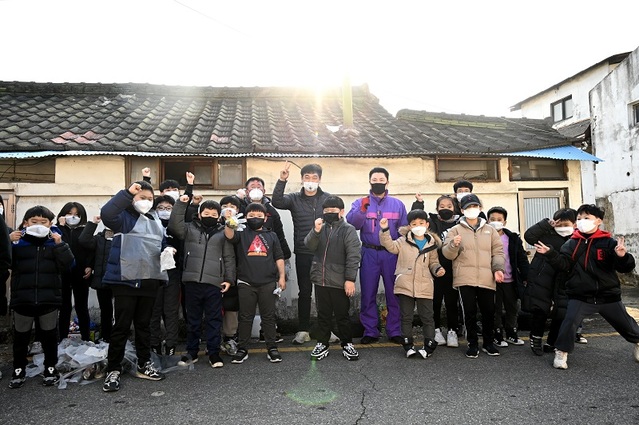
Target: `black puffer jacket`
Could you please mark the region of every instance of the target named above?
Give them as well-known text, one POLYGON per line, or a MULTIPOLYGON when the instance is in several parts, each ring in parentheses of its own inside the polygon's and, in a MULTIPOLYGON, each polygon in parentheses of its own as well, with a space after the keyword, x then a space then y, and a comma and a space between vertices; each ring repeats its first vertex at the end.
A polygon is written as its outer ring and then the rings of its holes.
POLYGON ((94 262, 94 251, 86 248, 82 246, 79 240, 85 226, 70 227, 66 225, 64 226, 58 226, 62 233, 62 240, 68 244, 74 256, 75 261, 71 269, 63 273, 63 280, 74 279, 74 280, 83 279, 84 271, 87 267, 92 267, 94 262))
POLYGON ((314 221, 323 216, 323 203, 331 194, 324 192, 319 187, 315 196, 306 196, 303 188, 298 192, 288 194, 284 194, 284 190, 287 182, 278 179, 273 192, 272 203, 275 208, 290 210, 292 216, 294 228, 294 252, 297 254, 303 254, 312 255, 313 253, 304 245, 304 240, 309 231, 314 228, 314 221))
POLYGON ((64 242, 56 245, 51 238, 38 238, 28 235, 24 235, 17 244, 13 244, 13 251, 11 285, 11 296, 10 307, 19 314, 31 316, 44 313, 60 307, 62 303, 62 288, 61 273, 70 268, 74 258, 68 244, 64 242))
POLYGON ((513 281, 516 285, 518 297, 523 296, 524 288, 524 282, 527 282, 530 266, 525 249, 523 247, 523 243, 518 233, 516 233, 504 228, 503 231, 508 238, 508 252, 504 252, 510 262, 513 277, 513 281))
POLYGON ((553 266, 558 269, 570 271, 570 275, 566 283, 566 293, 569 299, 577 299, 584 302, 594 304, 603 304, 621 301, 621 287, 617 273, 630 273, 635 267, 635 259, 631 254, 627 253, 621 258, 614 252, 618 242, 611 237, 610 233, 598 229, 594 234, 586 235, 578 231, 574 232, 570 239, 562 246, 560 252, 551 249, 546 255, 553 266))
MULTIPOLYGON (((527 285, 524 290, 522 301, 522 310, 531 313, 549 314, 554 302, 556 309, 566 310, 567 306, 567 298, 565 294, 565 283, 568 277, 568 273, 554 268, 550 263, 548 258, 544 255, 536 253, 530 265, 527 285)), ((568 236, 564 237, 559 235, 548 219, 544 219, 527 229, 523 237, 529 245, 533 245, 540 242, 558 251, 569 238, 568 236)))
POLYGON ((112 239, 107 239, 105 235, 106 231, 105 229, 94 236, 94 233, 97 228, 97 224, 92 222, 88 222, 85 227, 79 238, 79 242, 82 247, 86 249, 94 252, 94 261, 92 265, 89 266, 93 268, 93 274, 91 282, 91 287, 95 289, 105 289, 109 287, 101 281, 106 270, 106 266, 111 246, 112 239))

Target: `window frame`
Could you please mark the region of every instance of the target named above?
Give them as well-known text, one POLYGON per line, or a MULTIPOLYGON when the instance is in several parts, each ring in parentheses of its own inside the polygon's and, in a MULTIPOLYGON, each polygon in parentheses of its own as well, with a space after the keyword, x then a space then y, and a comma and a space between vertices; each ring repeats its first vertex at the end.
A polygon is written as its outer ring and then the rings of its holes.
POLYGON ((631 126, 638 127, 639 127, 639 102, 636 102, 630 105, 631 112, 630 110, 631 116, 631 126))
POLYGON ((246 162, 244 158, 214 158, 192 157, 169 157, 165 158, 160 158, 160 182, 168 179, 165 167, 166 163, 189 163, 191 170, 195 164, 210 166, 211 172, 211 184, 208 183, 204 184, 198 183, 198 177, 196 172, 195 178, 194 187, 200 189, 224 190, 231 189, 235 190, 239 187, 243 187, 246 176, 246 162), (241 166, 241 180, 239 184, 219 185, 218 170, 219 165, 224 163, 239 163, 241 166))
POLYGON ((572 101, 572 94, 557 101, 551 103, 550 106, 551 117, 553 118, 553 123, 555 123, 563 121, 573 117, 574 115, 574 101, 573 106, 570 112, 570 116, 566 116, 566 104, 568 100, 572 101), (562 119, 557 119, 555 115, 555 106, 561 104, 562 115, 562 119))
POLYGON ((518 157, 509 157, 508 161, 509 181, 513 182, 530 181, 568 181, 568 165, 567 160, 556 159, 548 158, 540 158, 518 157), (551 178, 547 177, 531 178, 527 178, 513 179, 513 160, 525 160, 529 161, 536 160, 557 161, 561 161, 563 164, 563 170, 564 178, 551 178))
POLYGON ((56 183, 56 174, 57 156, 47 156, 38 158, 4 159, 0 160, 0 170, 1 174, 0 183, 10 183, 47 184, 56 183), (44 176, 44 178, 37 179, 32 176, 44 176), (43 163, 48 167, 44 170, 43 163), (8 177, 13 176, 13 178, 8 177))
POLYGON ((466 179, 475 182, 475 181, 482 182, 501 182, 501 174, 500 163, 501 165, 500 157, 474 157, 470 158, 466 157, 435 156, 435 182, 455 182, 460 179, 466 179), (474 176, 468 176, 470 177, 462 176, 457 178, 447 179, 440 179, 440 161, 463 161, 467 162, 472 161, 485 161, 495 163, 496 178, 494 179, 489 178, 485 179, 481 179, 474 176))

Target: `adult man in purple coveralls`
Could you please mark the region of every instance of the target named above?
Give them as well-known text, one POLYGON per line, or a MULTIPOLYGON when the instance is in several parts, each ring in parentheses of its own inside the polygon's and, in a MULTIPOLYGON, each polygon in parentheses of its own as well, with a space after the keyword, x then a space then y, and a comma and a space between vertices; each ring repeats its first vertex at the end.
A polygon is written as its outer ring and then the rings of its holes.
POLYGON ((407 215, 405 206, 399 199, 389 196, 387 191, 389 173, 385 168, 375 167, 369 172, 370 194, 353 202, 351 209, 347 216, 347 221, 360 231, 360 237, 362 241, 362 255, 360 271, 361 300, 360 313, 360 320, 364 328, 364 334, 359 343, 368 344, 379 341, 378 316, 376 301, 380 276, 383 278, 388 314, 386 320, 386 332, 389 340, 399 344, 403 342, 401 334, 399 306, 397 298, 394 294, 394 285, 397 256, 388 252, 381 246, 379 238, 379 220, 383 218, 388 219, 390 232, 393 239, 397 239, 399 235, 398 230, 401 226, 407 225, 407 215))

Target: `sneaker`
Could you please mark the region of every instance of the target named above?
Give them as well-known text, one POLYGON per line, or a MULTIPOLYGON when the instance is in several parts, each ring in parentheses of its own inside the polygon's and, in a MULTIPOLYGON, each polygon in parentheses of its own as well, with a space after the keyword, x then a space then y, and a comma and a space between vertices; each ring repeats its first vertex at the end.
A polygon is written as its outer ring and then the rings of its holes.
POLYGON ((16 389, 22 387, 26 380, 26 373, 25 369, 21 368, 16 368, 13 372, 11 379, 9 383, 9 388, 14 389, 16 389))
POLYGON ((413 345, 408 345, 404 347, 406 354, 406 358, 410 358, 416 355, 417 353, 417 351, 413 345))
POLYGON ((50 366, 45 368, 43 376, 43 380, 42 382, 43 386, 51 386, 56 385, 59 381, 60 377, 59 373, 55 367, 50 366))
POLYGON ((224 365, 222 358, 217 354, 213 354, 209 356, 209 363, 212 368, 222 368, 224 365))
POLYGON ((244 362, 244 361, 248 359, 248 351, 244 349, 240 348, 233 357, 231 361, 231 363, 236 364, 240 364, 244 362))
POLYGON ((396 344, 400 345, 404 344, 404 338, 400 336, 394 336, 389 338, 389 341, 396 344))
POLYGON ((636 343, 633 350, 633 355, 636 362, 639 362, 639 343, 636 343))
POLYGON ((575 342, 581 344, 587 344, 588 342, 588 340, 580 333, 576 333, 575 338, 575 342))
POLYGON ((479 349, 477 345, 473 344, 469 344, 466 353, 466 357, 469 358, 478 358, 479 353, 479 349))
POLYGON ((30 346, 29 355, 43 354, 43 348, 41 342, 37 341, 34 341, 30 346))
POLYGON ((151 361, 147 361, 143 366, 138 365, 136 371, 136 377, 137 377, 154 381, 159 381, 164 379, 165 375, 158 370, 151 361))
POLYGON ((321 360, 327 356, 328 356, 329 352, 329 347, 324 344, 320 342, 318 342, 311 352, 311 359, 317 361, 321 360))
POLYGON ((507 335, 506 340, 509 344, 520 346, 525 344, 523 340, 519 339, 517 333, 517 329, 515 328, 511 328, 513 329, 507 329, 506 334, 507 335))
MULTIPOLYGON (((458 347, 458 338, 457 333, 453 330, 449 330, 447 334, 446 343, 447 347, 458 347)), ((435 336, 435 340, 439 346, 439 342, 437 342, 437 338, 435 336)))
POLYGON ((424 345, 420 350, 419 348, 418 353, 423 357, 421 358, 425 359, 431 356, 437 347, 438 346, 434 339, 425 338, 424 345))
POLYGON ((223 343, 223 351, 227 354, 231 356, 234 356, 237 352, 238 349, 236 341, 231 338, 229 339, 223 343))
POLYGON ((265 338, 263 333, 260 329, 258 340, 258 342, 262 343, 265 342, 265 338))
POLYGON ((162 354, 162 349, 161 345, 156 345, 158 346, 151 346, 151 352, 159 356, 163 355, 162 354))
POLYGON ((496 328, 494 332, 494 336, 493 345, 497 346, 498 347, 507 347, 508 343, 503 339, 503 334, 501 329, 500 328, 496 328))
POLYGON ((354 347, 352 343, 347 343, 346 345, 342 346, 342 353, 345 358, 349 361, 357 361, 359 358, 359 354, 355 347, 354 347))
POLYGON ((501 354, 500 353, 497 349, 494 344, 487 344, 482 346, 482 351, 489 355, 490 356, 498 356, 501 354))
POLYGON ((559 350, 555 350, 555 357, 553 363, 553 367, 557 369, 562 369, 564 370, 568 368, 567 361, 567 357, 568 353, 559 350))
POLYGON ((447 343, 446 339, 444 338, 440 328, 436 328, 435 331, 435 338, 434 338, 438 345, 446 345, 447 343))
POLYGON ((425 348, 427 347, 423 347, 419 349, 418 352, 423 359, 427 359, 428 357, 432 356, 432 352, 430 352, 425 348))
POLYGON ((292 341, 293 344, 297 345, 301 345, 305 343, 310 341, 310 335, 308 331, 300 331, 298 332, 297 332, 293 340, 292 341))
POLYGON ((282 357, 276 347, 270 347, 267 352, 267 356, 268 360, 272 363, 277 363, 282 362, 282 357))
POLYGON ((375 343, 379 341, 379 338, 365 335, 360 340, 360 344, 365 344, 363 345, 375 343))
POLYGON ((332 332, 331 333, 329 339, 329 343, 336 344, 340 342, 340 338, 332 332))
POLYGON ((284 339, 283 338, 280 333, 276 333, 276 336, 275 343, 279 343, 283 342, 284 339))
POLYGON ((555 347, 547 343, 544 343, 542 349, 544 353, 551 353, 555 352, 555 347))
POLYGON ((193 356, 189 354, 184 354, 186 355, 181 356, 180 360, 177 363, 178 366, 188 366, 197 362, 198 360, 197 356, 193 356))
POLYGON ((535 355, 540 356, 542 356, 544 351, 543 352, 542 343, 542 337, 538 336, 535 336, 531 334, 530 337, 530 345, 531 349, 535 355))
POLYGON ((165 347, 165 355, 170 356, 174 356, 176 352, 176 347, 174 346, 170 346, 165 347))
POLYGON ((110 371, 107 375, 105 380, 103 384, 103 392, 114 392, 120 389, 120 371, 110 371))

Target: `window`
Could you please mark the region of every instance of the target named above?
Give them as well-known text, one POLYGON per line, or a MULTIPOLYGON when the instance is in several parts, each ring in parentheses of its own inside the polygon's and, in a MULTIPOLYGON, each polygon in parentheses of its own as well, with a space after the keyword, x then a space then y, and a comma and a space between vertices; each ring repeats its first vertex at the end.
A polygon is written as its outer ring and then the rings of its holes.
POLYGON ((537 180, 567 180, 566 166, 566 162, 561 160, 530 158, 510 158, 510 181, 537 180))
POLYGON ((637 104, 632 105, 632 109, 633 123, 634 126, 639 126, 639 103, 635 103, 637 104))
POLYGON ((55 183, 55 158, 49 157, 44 158, 16 160, 10 159, 4 159, 0 160, 0 182, 29 183, 55 183))
POLYGON ((172 179, 177 180, 182 188, 187 185, 185 175, 187 171, 192 172, 195 176, 195 186, 217 189, 236 189, 244 185, 244 160, 226 160, 218 159, 208 160, 185 158, 178 159, 164 159, 161 164, 162 170, 162 176, 161 180, 172 179))
POLYGON ((569 118, 573 116, 573 105, 572 96, 569 96, 557 102, 551 104, 551 111, 554 123, 555 122, 561 121, 569 118))
POLYGON ((499 159, 477 159, 455 158, 437 158, 436 163, 436 167, 437 181, 442 182, 457 181, 463 179, 473 181, 491 181, 496 182, 500 180, 499 167, 499 159))
MULTIPOLYGON (((520 233, 522 234, 533 225, 545 218, 551 217, 558 209, 566 207, 567 194, 565 189, 550 189, 546 190, 525 190, 518 193, 520 233)), ((534 247, 526 243, 525 245, 530 255, 534 254, 534 247)))

